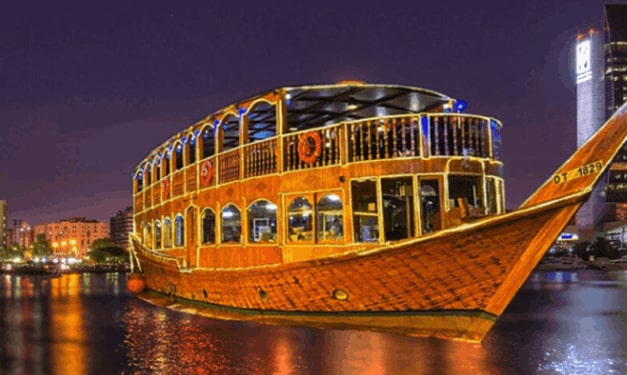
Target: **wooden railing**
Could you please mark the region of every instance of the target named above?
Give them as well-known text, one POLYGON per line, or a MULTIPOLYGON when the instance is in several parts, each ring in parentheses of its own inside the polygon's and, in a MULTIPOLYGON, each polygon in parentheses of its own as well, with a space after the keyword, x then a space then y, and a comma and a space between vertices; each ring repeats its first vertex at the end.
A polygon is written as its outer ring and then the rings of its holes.
POLYGON ((342 163, 341 151, 343 142, 344 124, 339 124, 306 131, 290 133, 283 136, 284 154, 284 170, 289 171, 298 170, 316 167, 334 165, 342 163), (302 147, 302 142, 313 142, 311 145, 314 150, 317 146, 314 142, 319 142, 319 150, 315 150, 316 156, 311 159, 304 159, 302 153, 299 153, 299 147, 302 147))
POLYGON ((251 177, 276 173, 277 171, 277 138, 275 137, 268 140, 258 141, 248 144, 243 147, 244 157, 244 177, 251 177))
POLYGON ((230 150, 223 153, 218 156, 218 174, 220 183, 225 183, 238 180, 240 177, 240 151, 239 147, 234 149, 230 150))
POLYGON ((419 155, 419 117, 416 116, 412 117, 396 117, 381 119, 358 121, 347 124, 349 145, 349 162, 388 159, 419 155))

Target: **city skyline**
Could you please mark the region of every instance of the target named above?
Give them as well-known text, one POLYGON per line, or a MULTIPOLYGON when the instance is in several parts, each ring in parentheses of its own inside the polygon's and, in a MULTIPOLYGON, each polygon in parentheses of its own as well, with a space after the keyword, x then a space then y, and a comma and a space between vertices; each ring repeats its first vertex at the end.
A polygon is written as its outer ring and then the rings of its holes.
POLYGON ((232 4, 207 5, 199 2, 180 7, 165 1, 152 1, 63 8, 43 2, 34 14, 26 5, 10 4, 1 17, 0 30, 3 35, 0 81, 0 119, 4 131, 0 141, 0 199, 7 200, 9 217, 27 221, 32 225, 79 215, 103 221, 131 204, 131 174, 136 164, 164 139, 232 101, 279 86, 330 83, 352 78, 372 83, 396 83, 428 88, 469 102, 468 112, 495 116, 504 123, 503 150, 508 207, 516 207, 560 165, 576 147, 576 108, 573 56, 577 34, 602 26, 603 2, 573 1, 531 1, 523 4, 486 1, 480 8, 464 2, 454 5, 403 2, 383 5, 369 1, 350 4, 321 1, 316 8, 287 4, 248 9, 232 4))

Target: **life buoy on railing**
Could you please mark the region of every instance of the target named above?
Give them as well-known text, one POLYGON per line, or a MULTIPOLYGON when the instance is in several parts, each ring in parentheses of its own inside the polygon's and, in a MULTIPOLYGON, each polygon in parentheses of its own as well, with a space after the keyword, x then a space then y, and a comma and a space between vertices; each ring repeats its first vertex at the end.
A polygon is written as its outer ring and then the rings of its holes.
POLYGON ((202 163, 200 167, 200 181, 202 186, 204 187, 209 185, 214 172, 214 168, 212 162, 207 160, 203 162, 202 163))
POLYGON ((169 198, 170 194, 170 187, 169 178, 168 180, 167 178, 162 181, 162 194, 164 199, 165 199, 169 198))
POLYGON ((321 140, 320 136, 318 132, 311 131, 299 136, 298 151, 299 159, 310 165, 314 163, 321 154, 321 140))

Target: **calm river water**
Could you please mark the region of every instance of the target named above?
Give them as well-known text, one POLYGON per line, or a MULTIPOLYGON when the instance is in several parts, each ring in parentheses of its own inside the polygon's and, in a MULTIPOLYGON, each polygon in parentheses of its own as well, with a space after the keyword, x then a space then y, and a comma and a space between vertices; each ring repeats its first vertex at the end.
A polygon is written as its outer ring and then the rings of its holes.
POLYGON ((267 326, 251 323, 220 321, 154 307, 135 298, 126 291, 126 274, 95 274, 69 275, 53 278, 0 275, 0 374, 279 374, 283 375, 312 374, 395 374, 627 374, 627 288, 623 282, 611 280, 601 271, 534 273, 481 345, 431 339, 412 338, 388 334, 347 330, 323 330, 297 327, 267 326))

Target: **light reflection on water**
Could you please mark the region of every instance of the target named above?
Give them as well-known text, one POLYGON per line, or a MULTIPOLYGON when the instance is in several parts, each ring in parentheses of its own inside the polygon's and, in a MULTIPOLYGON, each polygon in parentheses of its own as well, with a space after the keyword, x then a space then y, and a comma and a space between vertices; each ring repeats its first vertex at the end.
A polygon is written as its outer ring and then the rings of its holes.
POLYGON ((214 320, 153 307, 126 293, 126 275, 65 275, 59 278, 3 276, 0 283, 0 374, 15 374, 356 374, 627 374, 627 290, 622 282, 609 280, 604 274, 594 271, 580 271, 576 273, 537 273, 530 278, 481 345, 352 330, 321 330, 301 327, 269 326, 243 322, 214 320))

